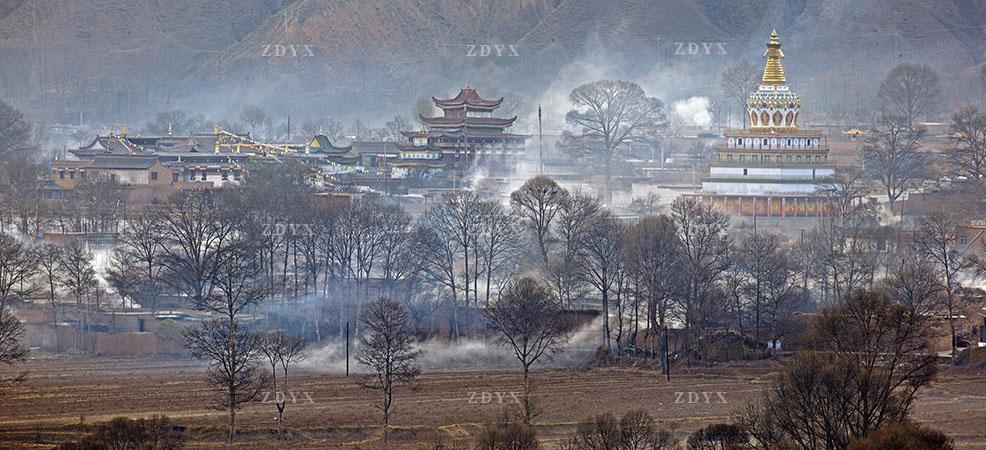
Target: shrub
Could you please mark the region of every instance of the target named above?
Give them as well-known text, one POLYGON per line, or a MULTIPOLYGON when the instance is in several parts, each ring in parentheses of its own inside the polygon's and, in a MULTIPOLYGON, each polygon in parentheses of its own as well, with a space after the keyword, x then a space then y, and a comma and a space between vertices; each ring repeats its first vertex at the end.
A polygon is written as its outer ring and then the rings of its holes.
POLYGON ((579 423, 575 433, 564 445, 565 450, 665 450, 676 449, 678 444, 669 430, 658 430, 651 416, 641 410, 635 410, 627 413, 618 421, 612 414, 605 414, 586 419, 579 423))
POLYGON ((738 450, 746 447, 749 441, 749 435, 739 426, 734 424, 720 423, 718 424, 712 424, 698 430, 689 436, 687 440, 687 448, 690 450, 738 450))
POLYGON ((929 429, 910 421, 894 422, 882 427, 867 435, 855 440, 849 445, 848 450, 953 450, 952 440, 942 433, 936 430, 929 429))
POLYGON ((155 416, 149 419, 141 419, 133 420, 123 417, 115 418, 109 422, 98 425, 90 434, 78 442, 72 442, 61 444, 57 449, 62 450, 115 450, 119 449, 134 450, 176 450, 184 447, 184 437, 175 425, 165 416, 155 416))
POLYGON ((755 360, 768 358, 770 354, 763 345, 758 344, 753 338, 747 337, 735 332, 725 332, 711 335, 703 342, 704 354, 705 359, 712 361, 721 362, 744 360, 755 360))
POLYGON ((537 450, 540 446, 533 428, 515 419, 511 419, 505 414, 497 420, 486 425, 477 437, 474 446, 474 450, 537 450))

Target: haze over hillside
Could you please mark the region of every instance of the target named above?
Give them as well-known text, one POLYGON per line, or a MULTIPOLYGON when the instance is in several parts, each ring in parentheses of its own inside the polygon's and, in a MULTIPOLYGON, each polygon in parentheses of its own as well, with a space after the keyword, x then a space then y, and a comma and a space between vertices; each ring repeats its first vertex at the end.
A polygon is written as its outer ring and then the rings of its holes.
POLYGON ((415 99, 454 94, 461 86, 474 85, 487 97, 507 97, 504 109, 520 114, 522 127, 529 120, 535 103, 545 103, 550 121, 566 110, 566 94, 579 83, 605 77, 631 79, 666 101, 697 95, 715 97, 719 71, 743 57, 758 62, 766 37, 775 27, 781 35, 792 83, 810 97, 819 79, 834 73, 849 75, 853 89, 870 96, 882 76, 895 62, 920 61, 940 69, 947 85, 961 86, 971 68, 982 63, 986 37, 986 1, 867 0, 722 2, 711 0, 653 1, 539 0, 496 2, 473 0, 368 0, 350 3, 331 0, 217 0, 177 6, 152 0, 14 0, 0 6, 0 95, 39 120, 70 122, 142 122, 164 109, 184 109, 214 118, 233 117, 244 103, 260 104, 273 115, 377 123, 398 113, 410 117, 415 99))

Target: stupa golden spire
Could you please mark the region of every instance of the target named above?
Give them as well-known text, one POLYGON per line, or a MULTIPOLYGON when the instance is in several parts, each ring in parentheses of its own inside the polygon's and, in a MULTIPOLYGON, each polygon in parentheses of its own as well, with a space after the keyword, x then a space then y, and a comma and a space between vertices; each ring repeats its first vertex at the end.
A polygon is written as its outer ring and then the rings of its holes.
POLYGON ((781 59, 784 55, 781 49, 781 45, 776 30, 773 30, 764 55, 767 59, 762 79, 763 84, 778 85, 785 84, 785 78, 783 68, 781 63, 781 59))

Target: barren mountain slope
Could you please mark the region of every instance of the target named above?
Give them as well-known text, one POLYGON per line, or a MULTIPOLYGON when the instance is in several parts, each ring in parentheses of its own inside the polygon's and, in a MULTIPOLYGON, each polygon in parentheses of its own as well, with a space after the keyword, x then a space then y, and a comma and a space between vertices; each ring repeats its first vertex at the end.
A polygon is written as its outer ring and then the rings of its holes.
POLYGON ((403 114, 417 98, 453 93, 466 83, 492 93, 531 102, 551 85, 566 81, 565 71, 591 76, 620 76, 666 87, 668 92, 680 84, 686 95, 713 94, 717 72, 739 58, 758 59, 770 29, 778 29, 788 57, 784 62, 804 85, 825 74, 850 74, 869 91, 895 62, 924 62, 939 68, 946 78, 983 62, 986 38, 986 0, 825 0, 750 1, 686 0, 530 0, 493 2, 482 0, 224 0, 184 2, 157 0, 6 1, 0 9, 0 93, 27 109, 69 112, 89 108, 109 110, 106 116, 136 114, 171 106, 222 112, 248 100, 282 112, 290 109, 326 115, 361 115, 369 120, 391 111, 403 114), (691 43, 706 46, 699 54, 680 54, 691 43), (579 63, 598 63, 598 70, 585 70, 579 63), (720 42, 726 54, 715 54, 720 42), (675 72, 674 78, 655 72, 675 72))

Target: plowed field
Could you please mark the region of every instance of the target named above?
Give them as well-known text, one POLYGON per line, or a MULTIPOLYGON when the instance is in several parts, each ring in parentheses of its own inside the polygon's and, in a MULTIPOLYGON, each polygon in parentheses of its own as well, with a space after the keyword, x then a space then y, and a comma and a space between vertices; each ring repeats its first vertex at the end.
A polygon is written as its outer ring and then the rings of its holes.
MULTIPOLYGON (((42 355, 17 368, 29 372, 25 382, 0 387, 0 448, 47 448, 85 432, 91 425, 117 416, 144 417, 163 413, 187 428, 191 448, 213 448, 222 446, 225 420, 223 413, 210 408, 214 396, 204 381, 204 366, 190 359, 115 358, 42 355)), ((638 407, 647 410, 664 426, 675 429, 681 437, 706 424, 724 420, 760 396, 775 365, 758 364, 696 369, 674 375, 670 383, 651 370, 631 368, 575 369, 535 371, 532 375, 543 412, 538 421, 538 435, 549 447, 559 442, 583 417, 604 412, 619 414, 638 407)), ((275 406, 262 398, 244 408, 239 415, 238 448, 320 448, 346 446, 374 447, 380 434, 376 392, 359 389, 349 377, 300 370, 292 374, 286 423, 293 433, 287 442, 273 441, 275 406)), ((413 390, 403 389, 395 400, 393 444, 399 447, 433 447, 437 442, 465 447, 482 424, 511 404, 520 389, 520 374, 507 366, 499 371, 431 372, 423 374, 413 390)), ((954 437, 959 448, 986 448, 986 373, 949 369, 918 400, 915 416, 954 437)), ((6 370, 0 377, 8 378, 16 373, 6 370)))

